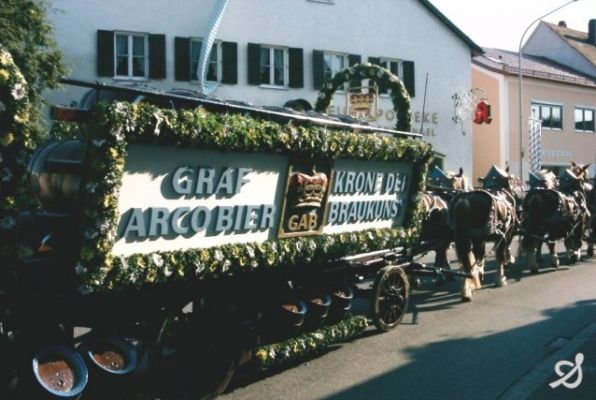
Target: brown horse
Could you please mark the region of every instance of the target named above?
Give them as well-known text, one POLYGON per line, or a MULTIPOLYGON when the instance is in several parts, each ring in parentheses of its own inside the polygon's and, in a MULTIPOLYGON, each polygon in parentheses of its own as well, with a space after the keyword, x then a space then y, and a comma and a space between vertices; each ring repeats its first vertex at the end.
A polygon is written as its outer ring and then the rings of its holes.
POLYGON ((450 223, 454 231, 456 252, 464 272, 470 274, 473 278, 465 278, 462 283, 461 294, 463 301, 472 301, 473 291, 481 287, 481 283, 484 273, 484 266, 486 255, 485 246, 487 242, 491 241, 495 243, 494 249, 497 263, 496 285, 503 286, 507 285, 504 269, 506 263, 512 262, 509 250, 509 245, 513 237, 516 220, 515 201, 512 192, 513 177, 508 173, 508 169, 504 171, 494 165, 484 178, 480 178, 484 188, 461 193, 455 196, 449 206, 450 223))
POLYGON ((564 172, 560 178, 559 186, 538 186, 531 189, 526 196, 523 203, 523 212, 522 227, 523 237, 521 245, 527 257, 527 261, 531 271, 535 273, 539 270, 536 260, 536 249, 540 249, 540 244, 545 241, 548 245, 552 267, 559 267, 559 260, 555 248, 556 241, 563 240, 567 250, 569 262, 572 264, 579 261, 582 237, 587 220, 587 208, 584 187, 585 174, 588 166, 582 166, 572 163, 572 167, 564 172))
POLYGON ((444 172, 439 168, 435 166, 429 175, 427 182, 427 186, 430 190, 424 193, 422 197, 423 213, 422 229, 420 239, 422 244, 429 245, 436 252, 434 267, 441 269, 449 269, 450 267, 447 255, 447 251, 450 244, 453 240, 453 233, 448 221, 448 205, 454 195, 461 191, 467 190, 467 182, 461 167, 458 173, 450 172, 444 172))
POLYGON ((587 193, 587 204, 590 215, 587 231, 586 233, 588 246, 587 249, 587 254, 590 258, 594 256, 594 245, 596 242, 596 175, 592 178, 592 182, 586 185, 587 193))

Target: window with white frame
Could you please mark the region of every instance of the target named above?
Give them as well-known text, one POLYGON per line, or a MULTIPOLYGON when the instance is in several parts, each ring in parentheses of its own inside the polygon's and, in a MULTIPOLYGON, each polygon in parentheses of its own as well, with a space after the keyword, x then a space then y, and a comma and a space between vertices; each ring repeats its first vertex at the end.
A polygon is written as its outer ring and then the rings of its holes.
MULTIPOLYGON (((197 81, 198 79, 197 71, 201 54, 203 40, 201 39, 191 38, 190 43, 190 63, 191 81, 197 81)), ((220 76, 219 65, 219 49, 220 47, 218 42, 213 44, 207 66, 207 72, 206 77, 207 81, 218 81, 220 76)))
MULTIPOLYGON (((401 80, 403 77, 401 70, 401 60, 386 58, 380 58, 379 62, 380 66, 390 71, 393 75, 398 76, 401 80)), ((379 94, 387 94, 389 90, 387 87, 379 87, 379 94)))
POLYGON ((259 71, 260 83, 266 85, 285 87, 288 81, 288 53, 287 48, 266 46, 262 45, 260 48, 259 71))
POLYGON ((324 80, 329 80, 334 77, 336 73, 344 69, 348 66, 348 55, 346 54, 329 52, 325 51, 323 54, 323 76, 324 80))
POLYGON ((532 117, 533 118, 542 120, 542 127, 549 129, 562 129, 563 125, 562 116, 562 106, 558 105, 538 103, 532 103, 531 109, 532 117))
POLYGON ((575 130, 582 132, 595 132, 595 110, 593 109, 582 107, 576 107, 574 115, 575 123, 575 130))
POLYGON ((148 77, 148 69, 149 65, 148 54, 148 35, 144 34, 116 32, 114 36, 115 44, 115 77, 140 78, 144 79, 148 77))

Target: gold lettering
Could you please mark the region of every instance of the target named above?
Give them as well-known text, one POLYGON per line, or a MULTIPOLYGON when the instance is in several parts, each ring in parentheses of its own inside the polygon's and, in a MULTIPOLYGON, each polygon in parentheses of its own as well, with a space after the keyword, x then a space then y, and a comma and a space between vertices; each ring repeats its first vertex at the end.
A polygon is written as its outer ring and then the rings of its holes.
POLYGON ((301 214, 303 215, 294 214, 289 217, 288 222, 288 229, 293 232, 300 231, 308 231, 316 229, 318 223, 317 214, 301 214))

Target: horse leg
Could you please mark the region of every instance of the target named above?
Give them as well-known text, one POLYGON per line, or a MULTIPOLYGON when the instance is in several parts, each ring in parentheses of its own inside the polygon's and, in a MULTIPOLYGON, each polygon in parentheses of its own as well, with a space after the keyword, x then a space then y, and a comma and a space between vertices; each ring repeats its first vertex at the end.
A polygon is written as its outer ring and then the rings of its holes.
MULTIPOLYGON (((469 239, 456 238, 455 243, 456 251, 459 262, 460 261, 462 270, 466 273, 474 275, 472 270, 473 260, 472 262, 473 256, 471 250, 471 243, 469 239)), ((460 292, 462 301, 472 301, 474 285, 474 278, 463 278, 460 292)))
POLYGON ((578 225, 571 234, 564 242, 566 247, 568 259, 570 264, 574 264, 578 262, 581 258, 581 251, 583 228, 583 224, 579 223, 578 225))
POLYGON ((536 260, 538 263, 542 263, 543 259, 542 254, 542 243, 541 241, 537 241, 536 246, 536 260))
POLYGON ((474 283, 477 289, 480 289, 484 278, 485 254, 485 241, 478 239, 473 239, 473 254, 475 259, 475 263, 476 267, 473 268, 472 275, 476 270, 476 275, 474 283))
POLYGON ((554 243, 549 243, 547 244, 551 261, 551 267, 556 268, 558 268, 560 264, 559 261, 558 255, 555 250, 555 243, 553 242, 554 243))
POLYGON ((538 253, 541 246, 541 242, 534 239, 528 236, 524 236, 520 247, 523 247, 523 250, 526 255, 526 260, 531 273, 538 273, 539 267, 537 257, 537 249, 538 253))
MULTIPOLYGON (((442 240, 437 247, 435 253, 436 251, 435 263, 435 267, 439 270, 446 268, 449 269, 449 264, 447 258, 447 251, 448 245, 442 240)), ((441 284, 445 282, 445 276, 439 273, 435 281, 436 284, 441 284)))
POLYGON ((496 274, 496 282, 495 282, 498 287, 503 287, 507 285, 507 279, 505 275, 504 268, 507 261, 509 257, 508 244, 504 238, 498 245, 496 251, 496 261, 497 265, 496 274))

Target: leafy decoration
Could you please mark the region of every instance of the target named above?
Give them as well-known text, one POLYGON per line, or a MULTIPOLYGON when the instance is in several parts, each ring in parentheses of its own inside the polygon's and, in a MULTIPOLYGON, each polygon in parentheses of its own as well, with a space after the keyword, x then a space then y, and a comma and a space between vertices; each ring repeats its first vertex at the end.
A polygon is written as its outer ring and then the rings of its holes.
MULTIPOLYGON (((413 164, 412 194, 421 190, 432 150, 429 144, 412 138, 397 138, 385 135, 365 134, 356 131, 336 130, 315 126, 306 127, 292 124, 283 124, 246 115, 209 112, 203 108, 175 111, 148 104, 116 103, 99 105, 95 111, 94 123, 88 126, 84 135, 90 143, 84 211, 81 232, 84 239, 76 269, 80 291, 86 293, 135 287, 182 280, 211 279, 261 268, 302 265, 362 252, 411 245, 418 239, 420 216, 417 198, 412 199, 404 226, 387 229, 374 229, 313 237, 298 237, 254 243, 228 244, 208 248, 158 252, 115 257, 111 252, 116 234, 118 194, 127 152, 127 143, 137 142, 226 151, 274 153, 329 159, 346 158, 376 161, 403 161, 413 164)), ((63 123, 54 130, 59 137, 63 131, 72 136, 72 128, 63 123)))
POLYGON ((22 183, 22 179, 29 156, 36 143, 35 137, 31 127, 31 104, 29 100, 28 84, 10 53, 0 44, 0 256, 5 262, 15 255, 12 236, 14 231, 16 221, 15 214, 18 209, 27 207, 29 198, 22 183))
POLYGON ((349 82, 355 79, 359 80, 368 79, 374 82, 379 86, 389 88, 397 120, 396 130, 408 132, 411 131, 411 105, 410 97, 402 81, 388 70, 378 65, 368 63, 366 64, 356 64, 335 74, 332 79, 324 83, 322 88, 319 93, 315 107, 316 111, 325 112, 329 106, 334 94, 344 83, 349 82))
POLYGON ((366 318, 362 316, 356 316, 343 320, 334 325, 324 327, 316 331, 305 333, 282 342, 259 347, 253 350, 253 359, 256 367, 261 370, 266 370, 288 362, 298 360, 307 356, 315 355, 323 352, 331 345, 350 340, 355 338, 363 332, 368 325, 366 318))

